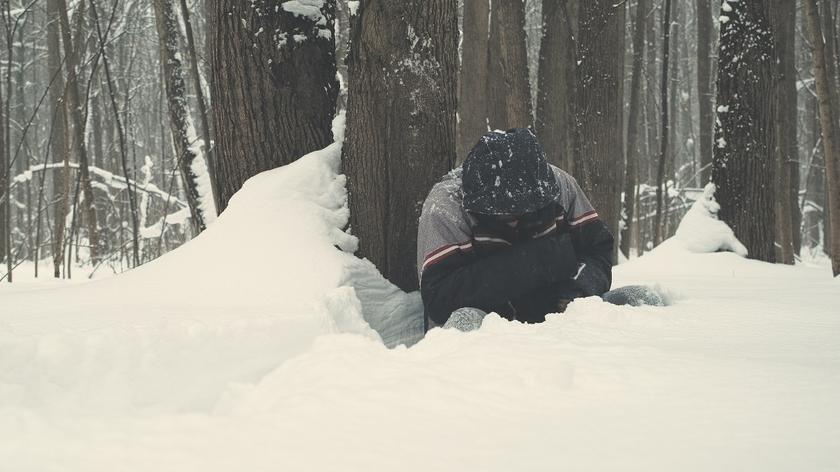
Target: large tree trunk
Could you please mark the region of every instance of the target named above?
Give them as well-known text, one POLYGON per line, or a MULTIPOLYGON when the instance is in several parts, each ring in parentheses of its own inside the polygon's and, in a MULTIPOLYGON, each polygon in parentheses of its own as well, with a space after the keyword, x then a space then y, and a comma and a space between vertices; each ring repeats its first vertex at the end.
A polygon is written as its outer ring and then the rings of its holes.
POLYGON ((621 209, 620 196, 622 185, 622 164, 624 159, 623 118, 623 82, 625 5, 611 0, 593 0, 580 3, 578 15, 579 32, 578 39, 578 78, 576 110, 580 150, 575 165, 576 176, 601 217, 613 234, 617 236, 621 209))
POLYGON ((625 225, 621 234, 620 248, 625 257, 630 258, 631 241, 634 228, 636 224, 633 220, 636 210, 638 175, 639 145, 638 133, 641 110, 640 104, 642 69, 644 58, 645 43, 644 39, 645 25, 645 18, 648 8, 648 0, 639 0, 637 3, 632 42, 633 46, 633 53, 632 72, 630 90, 629 115, 627 135, 627 153, 624 183, 624 203, 625 225))
POLYGON ((198 234, 206 228, 207 217, 214 213, 213 203, 211 198, 202 198, 201 191, 212 192, 209 188, 199 189, 199 179, 203 177, 209 180, 207 165, 198 154, 191 139, 196 139, 195 131, 192 127, 191 118, 187 107, 186 86, 183 75, 181 56, 178 50, 178 26, 171 0, 153 0, 159 43, 160 60, 162 67, 169 114, 170 129, 173 139, 176 156, 184 187, 187 202, 191 212, 194 234, 198 234))
POLYGON ((825 162, 827 194, 826 209, 830 216, 831 246, 828 252, 831 257, 833 274, 837 276, 840 272, 840 216, 840 159, 840 137, 837 136, 835 126, 835 114, 839 111, 832 107, 830 97, 832 80, 828 73, 827 62, 832 59, 826 56, 826 47, 815 0, 804 0, 807 28, 810 40, 814 48, 813 53, 813 70, 817 92, 825 162))
POLYGON ((712 6, 712 0, 696 0, 697 46, 697 81, 699 116, 699 143, 701 171, 701 182, 704 186, 710 179, 713 150, 714 114, 713 110, 715 98, 713 92, 713 84, 711 79, 712 65, 713 26, 712 6))
POLYGON ((415 266, 417 224, 422 203, 434 183, 452 167, 455 158, 457 54, 457 0, 429 0, 425 2, 406 2, 402 0, 362 0, 353 24, 349 70, 350 84, 347 121, 347 136, 344 146, 343 167, 348 179, 351 229, 359 238, 361 255, 370 259, 388 279, 406 291, 416 289, 418 284, 415 266))
MULTIPOLYGON (((531 101, 526 46, 524 2, 520 0, 493 0, 490 15, 490 31, 488 55, 487 92, 485 96, 490 129, 506 129, 532 126, 531 101)), ((479 139, 476 135, 474 142, 479 139)))
MULTIPOLYGON (((82 210, 88 233, 90 257, 95 265, 99 259, 99 234, 95 202, 89 169, 89 163, 85 136, 86 120, 82 113, 84 105, 81 100, 77 75, 78 61, 76 48, 74 48, 68 15, 66 0, 58 0, 58 10, 65 56, 64 64, 67 77, 66 91, 68 118, 72 124, 70 138, 73 151, 78 159, 82 197, 82 210)), ((84 12, 84 2, 80 7, 84 12)), ((77 39, 81 40, 80 30, 77 39)))
POLYGON ((775 106, 776 158, 777 187, 776 218, 776 242, 778 246, 777 261, 786 264, 794 264, 794 231, 798 231, 798 206, 797 202, 798 186, 797 102, 795 56, 795 39, 796 3, 788 0, 775 0, 770 11, 770 18, 775 40, 776 56, 776 65, 779 83, 775 106))
POLYGON ((550 0, 543 2, 542 11, 543 28, 539 59, 536 132, 549 161, 568 172, 573 172, 573 157, 576 149, 575 140, 574 94, 576 77, 575 70, 575 46, 572 28, 572 19, 569 15, 568 0, 550 0))
POLYGON ((287 164, 310 152, 326 147, 332 140, 331 126, 339 88, 337 83, 333 29, 335 13, 335 0, 325 0, 319 10, 312 7, 302 14, 295 6, 297 2, 218 0, 212 3, 211 19, 212 45, 211 53, 212 67, 211 93, 214 106, 214 128, 217 140, 215 153, 221 210, 247 179, 260 172, 287 164))
POLYGON ((474 145, 487 130, 488 102, 487 86, 488 66, 489 0, 464 0, 461 64, 458 79, 459 89, 458 94, 457 163, 461 163, 474 145))
POLYGON ((717 85, 717 121, 712 178, 718 188, 716 196, 721 205, 720 217, 734 229, 735 234, 747 248, 751 258, 772 262, 775 260, 774 238, 775 230, 775 137, 772 111, 777 90, 776 86, 774 40, 768 17, 769 0, 725 2, 721 12, 722 17, 717 85))

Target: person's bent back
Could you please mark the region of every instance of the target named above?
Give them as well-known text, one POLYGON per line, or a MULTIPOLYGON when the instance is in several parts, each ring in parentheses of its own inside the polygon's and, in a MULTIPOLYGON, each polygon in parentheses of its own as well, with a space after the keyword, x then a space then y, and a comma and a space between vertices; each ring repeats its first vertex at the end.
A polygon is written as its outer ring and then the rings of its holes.
POLYGON ((468 307, 479 313, 495 312, 509 319, 530 322, 543 322, 547 313, 562 312, 567 303, 574 298, 602 294, 610 289, 613 245, 613 237, 573 177, 548 163, 535 135, 529 129, 514 129, 507 132, 492 132, 485 134, 470 152, 462 167, 455 169, 434 186, 424 203, 419 226, 417 263, 425 312, 426 330, 446 324, 453 312, 468 307))

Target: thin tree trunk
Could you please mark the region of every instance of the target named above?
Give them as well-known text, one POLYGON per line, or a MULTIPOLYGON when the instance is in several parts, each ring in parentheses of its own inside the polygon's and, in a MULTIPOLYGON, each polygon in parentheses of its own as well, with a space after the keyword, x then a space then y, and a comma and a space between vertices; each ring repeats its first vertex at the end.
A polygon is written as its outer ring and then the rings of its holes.
POLYGON ((479 139, 487 130, 488 104, 488 62, 489 0, 464 0, 462 57, 458 79, 459 88, 458 97, 458 118, 457 161, 458 165, 465 159, 467 154, 479 139))
POLYGON ((828 252, 831 257, 834 277, 840 274, 840 236, 840 217, 840 187, 840 147, 834 124, 836 110, 832 106, 830 95, 831 79, 828 73, 826 47, 815 0, 804 0, 807 28, 810 40, 813 46, 813 70, 817 92, 825 162, 827 191, 828 196, 826 208, 830 215, 830 230, 832 234, 831 246, 828 252))
POLYGON ((185 44, 189 53, 191 68, 191 74, 197 101, 205 152, 206 164, 209 174, 214 204, 214 209, 205 209, 208 211, 212 211, 214 215, 218 214, 218 208, 222 207, 219 198, 218 183, 214 153, 212 142, 212 131, 209 120, 209 114, 205 99, 204 90, 201 79, 192 25, 186 0, 180 0, 181 14, 185 25, 186 39, 185 44))
POLYGON ((179 168, 184 185, 187 202, 191 212, 194 234, 198 234, 206 228, 206 215, 215 211, 205 206, 211 201, 200 198, 199 177, 195 170, 196 160, 201 158, 193 147, 189 127, 191 120, 187 106, 186 88, 178 46, 178 26, 171 0, 153 0, 159 43, 160 62, 162 66, 169 113, 170 130, 172 135, 179 168))
POLYGON ((638 133, 639 129, 639 120, 641 113, 640 99, 641 91, 641 79, 645 45, 644 43, 645 19, 648 8, 648 0, 639 0, 637 3, 633 34, 633 53, 632 72, 630 88, 629 116, 627 134, 627 153, 624 186, 624 204, 625 224, 621 238, 621 250, 625 257, 630 258, 631 252, 631 236, 637 223, 633 221, 636 210, 638 175, 639 145, 638 133))
MULTIPOLYGON (((528 72, 528 62, 526 48, 524 1, 520 0, 493 0, 490 16, 490 32, 488 54, 487 91, 486 95, 488 123, 491 129, 505 129, 527 127, 532 125, 531 99, 528 72)), ((480 136, 473 138, 475 143, 480 136)))
POLYGON ((660 149, 657 168, 656 193, 656 213, 654 227, 654 245, 660 244, 664 235, 663 220, 664 204, 663 187, 665 183, 665 172, 666 162, 669 146, 670 129, 669 112, 668 80, 670 67, 670 32, 671 0, 665 0, 663 23, 663 59, 661 69, 661 83, 660 88, 661 106, 661 134, 660 149))
POLYGON ((214 114, 217 173, 222 210, 244 181, 260 172, 290 163, 304 155, 327 146, 333 140, 331 130, 339 87, 336 78, 335 47, 333 33, 336 0, 325 0, 317 11, 307 15, 296 15, 293 2, 278 3, 274 0, 256 0, 249 2, 234 0, 217 0, 212 3, 211 17, 213 74, 211 84, 212 100, 216 109, 225 111, 214 114))
POLYGON ((701 181, 703 186, 710 181, 712 156, 713 152, 714 114, 713 110, 715 98, 713 92, 713 83, 711 79, 713 34, 712 0, 696 0, 697 44, 697 81, 699 116, 699 142, 701 173, 701 181))
POLYGON ((716 197, 722 207, 718 215, 733 229, 736 236, 748 249, 750 258, 771 262, 775 262, 775 175, 776 161, 774 123, 774 98, 777 93, 774 38, 768 16, 770 0, 755 1, 724 2, 721 13, 722 18, 717 87, 717 123, 712 176, 717 188, 716 197))
MULTIPOLYGON (((70 137, 73 151, 78 159, 82 193, 82 210, 87 228, 91 259, 94 265, 99 261, 99 234, 95 202, 89 169, 89 164, 85 138, 85 120, 82 114, 83 105, 80 98, 77 74, 78 63, 77 52, 73 45, 67 9, 66 0, 58 0, 58 10, 65 56, 64 64, 67 77, 66 90, 68 117, 72 123, 72 133, 70 137)), ((81 34, 77 34, 78 38, 81 42, 81 34)), ((82 1, 80 8, 85 8, 82 1)))
MULTIPOLYGON (((109 97, 119 140, 119 151, 121 168, 126 181, 132 234, 132 259, 135 267, 140 264, 138 214, 135 191, 132 187, 131 180, 135 173, 129 173, 126 139, 124 129, 121 122, 119 110, 117 105, 113 79, 111 73, 108 57, 105 50, 106 40, 102 32, 95 0, 90 0, 90 7, 97 35, 99 51, 101 55, 109 97)), ((121 241, 120 248, 124 247, 121 241)))
MULTIPOLYGON (((6 132, 5 129, 0 132, 0 155, 2 155, 0 162, 0 190, 0 235, 0 253, 6 262, 6 271, 5 278, 8 283, 13 283, 13 265, 11 249, 11 207, 10 202, 12 197, 11 193, 10 176, 11 171, 10 166, 10 157, 6 143, 6 132)), ((2 90, 0 90, 0 123, 6 124, 6 108, 4 107, 2 90)))
POLYGON ((455 160, 457 52, 458 33, 456 0, 429 0, 425 2, 406 2, 402 0, 368 0, 362 2, 353 22, 349 68, 350 84, 347 118, 347 135, 343 150, 343 169, 348 178, 349 200, 352 232, 359 237, 359 253, 372 261, 389 280, 404 290, 415 290, 418 283, 415 265, 417 227, 422 202, 435 182, 453 166, 455 160))
POLYGON ((796 16, 796 3, 788 0, 775 0, 770 12, 770 19, 774 34, 776 54, 776 66, 779 83, 775 106, 776 158, 777 162, 776 169, 778 189, 776 207, 776 242, 778 246, 777 261, 786 264, 794 264, 794 228, 799 229, 793 224, 797 220, 793 213, 799 209, 795 202, 795 196, 798 191, 798 173, 796 173, 797 180, 793 181, 795 172, 798 166, 796 77, 794 47, 796 16))
POLYGON ((55 278, 61 277, 61 269, 64 259, 64 239, 66 216, 69 210, 70 188, 69 157, 65 143, 67 123, 64 98, 65 82, 61 71, 62 67, 60 37, 60 6, 58 0, 47 0, 47 38, 49 70, 49 75, 55 77, 49 91, 50 108, 53 118, 52 123, 53 130, 52 149, 55 161, 64 163, 63 169, 56 171, 53 182, 55 209, 53 214, 54 224, 52 239, 53 251, 53 274, 55 278))

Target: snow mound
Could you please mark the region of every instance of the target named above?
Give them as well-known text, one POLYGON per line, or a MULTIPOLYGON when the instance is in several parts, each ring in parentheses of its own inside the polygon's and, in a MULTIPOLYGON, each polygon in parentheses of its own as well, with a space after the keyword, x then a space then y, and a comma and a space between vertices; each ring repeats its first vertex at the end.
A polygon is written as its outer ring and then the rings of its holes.
POLYGON ((219 219, 198 238, 149 265, 113 278, 66 287, 0 287, 0 470, 20 471, 319 470, 483 471, 618 470, 660 471, 757 470, 837 470, 840 439, 840 317, 836 316, 840 292, 826 267, 771 265, 726 252, 697 254, 678 242, 615 268, 616 285, 665 283, 684 298, 673 306, 613 306, 595 297, 573 301, 566 313, 549 315, 544 324, 525 325, 490 314, 476 332, 436 329, 422 337, 421 301, 386 282, 371 263, 351 256, 357 241, 342 230, 348 222, 344 178, 339 175, 340 143, 249 180, 219 219))
POLYGON ((417 296, 405 294, 383 279, 374 266, 351 255, 358 241, 341 230, 348 222, 345 179, 339 174, 343 116, 338 117, 334 131, 337 142, 281 168, 265 172, 248 180, 216 222, 195 239, 157 260, 118 276, 76 284, 0 285, 0 406, 83 412, 98 411, 124 412, 146 410, 175 412, 212 410, 230 382, 251 382, 288 359, 304 352, 318 336, 334 333, 355 333, 382 343, 383 339, 372 327, 381 329, 387 345, 411 344, 422 338, 422 307, 417 296), (405 331, 406 319, 414 322, 414 330, 405 331))
POLYGON ((733 252, 743 257, 747 257, 747 249, 735 236, 731 228, 717 217, 720 206, 714 199, 716 188, 713 183, 708 183, 704 190, 703 196, 695 202, 690 209, 682 219, 673 239, 691 252, 706 253, 721 251, 728 251, 733 252))

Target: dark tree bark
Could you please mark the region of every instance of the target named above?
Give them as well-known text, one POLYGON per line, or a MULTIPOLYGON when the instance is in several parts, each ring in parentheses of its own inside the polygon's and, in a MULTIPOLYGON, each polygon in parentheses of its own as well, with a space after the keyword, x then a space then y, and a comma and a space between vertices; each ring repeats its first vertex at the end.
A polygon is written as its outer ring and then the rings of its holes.
POLYGON ((622 166, 624 158, 623 119, 623 84, 625 5, 611 0, 591 0, 580 4, 578 14, 578 83, 576 93, 576 112, 580 150, 576 157, 575 174, 601 217, 613 234, 617 236, 621 209, 620 194, 622 186, 622 166))
POLYGON ((569 18, 568 0, 545 0, 542 6, 542 16, 543 26, 539 62, 536 126, 536 132, 550 162, 571 173, 574 171, 573 162, 576 146, 575 141, 574 91, 576 86, 575 63, 575 46, 572 28, 573 18, 569 18))
POLYGON ((776 160, 777 189, 776 216, 776 242, 778 246, 777 261, 786 264, 794 264, 794 232, 799 230, 798 201, 799 174, 798 169, 797 117, 797 104, 795 50, 796 3, 788 0, 775 0, 770 11, 770 19, 775 39, 776 65, 778 80, 778 91, 775 104, 776 160))
POLYGON ((487 131, 488 101, 487 89, 488 59, 489 0, 465 0, 463 16, 462 57, 458 80, 459 87, 458 98, 457 163, 461 163, 480 137, 487 131))
POLYGON ((816 85, 824 154, 827 192, 826 209, 829 214, 831 236, 831 246, 828 251, 832 261, 832 269, 834 276, 840 276, 840 217, 840 180, 840 138, 838 138, 834 124, 836 111, 830 99, 832 80, 829 74, 827 62, 833 60, 827 56, 826 43, 832 39, 824 37, 815 0, 804 0, 806 21, 809 38, 813 46, 813 72, 816 85))
POLYGON ((701 181, 703 186, 710 181, 713 150, 714 116, 713 108, 715 99, 711 77, 712 67, 712 59, 713 33, 714 29, 712 11, 712 0, 696 0, 697 46, 697 81, 699 116, 699 143, 701 171, 701 181))
POLYGON ((295 2, 278 3, 272 0, 245 2, 234 0, 218 0, 211 3, 212 64, 211 94, 214 107, 214 128, 217 141, 215 151, 221 211, 245 180, 260 172, 287 164, 310 152, 323 148, 332 142, 331 124, 334 115, 338 90, 333 32, 336 0, 326 0, 320 9, 303 14, 294 8, 295 2))
POLYGON ((359 237, 359 253, 373 262, 387 278, 404 290, 415 290, 418 284, 415 267, 416 231, 422 202, 435 182, 452 167, 455 159, 457 54, 457 0, 430 0, 423 2, 407 2, 400 0, 367 0, 362 2, 353 20, 349 70, 350 84, 347 121, 347 136, 344 144, 343 167, 348 178, 349 200, 352 232, 359 237))
POLYGON ((773 110, 776 87, 774 40, 768 17, 769 0, 755 1, 725 2, 721 13, 722 17, 717 85, 717 115, 712 180, 717 186, 716 198, 721 204, 720 217, 731 226, 736 235, 747 248, 751 258, 771 262, 775 261, 774 239, 775 229, 775 140, 773 110))
POLYGON ((183 75, 183 70, 178 49, 178 27, 171 0, 154 0, 153 4, 159 41, 160 62, 162 66, 169 115, 170 129, 174 144, 176 156, 184 187, 187 203, 190 209, 194 234, 198 234, 206 228, 206 212, 213 212, 215 208, 205 208, 200 194, 199 178, 194 169, 195 161, 200 158, 193 147, 188 131, 189 111, 187 107, 186 86, 183 75))
MULTIPOLYGON (((520 0, 493 0, 490 16, 490 31, 488 55, 487 90, 486 97, 489 128, 506 130, 511 128, 528 127, 532 125, 531 101, 526 46, 524 1, 520 0)), ((474 142, 479 139, 476 135, 474 142)))
POLYGON ((636 8, 633 35, 633 60, 630 90, 629 115, 627 135, 627 153, 624 184, 624 212, 626 216, 624 229, 621 234, 620 248, 625 257, 630 258, 631 241, 635 223, 633 219, 635 214, 637 197, 639 148, 638 132, 641 109, 640 103, 642 70, 644 59, 644 48, 645 17, 648 12, 648 0, 638 0, 636 8))

